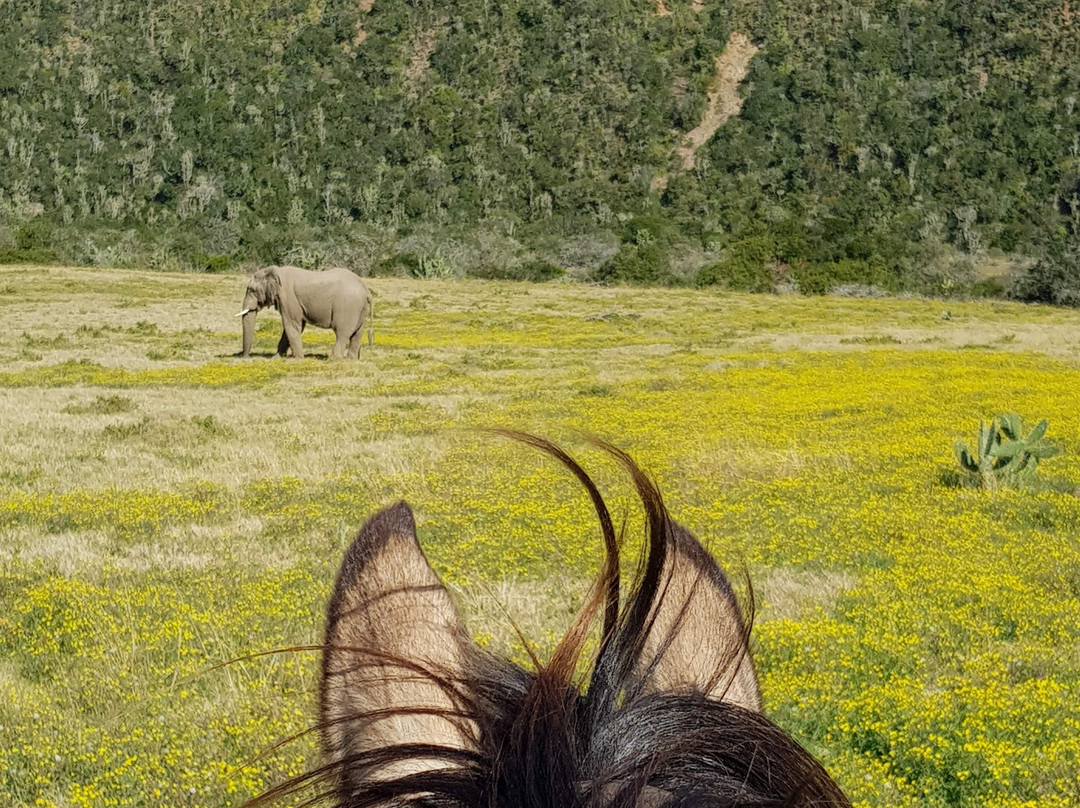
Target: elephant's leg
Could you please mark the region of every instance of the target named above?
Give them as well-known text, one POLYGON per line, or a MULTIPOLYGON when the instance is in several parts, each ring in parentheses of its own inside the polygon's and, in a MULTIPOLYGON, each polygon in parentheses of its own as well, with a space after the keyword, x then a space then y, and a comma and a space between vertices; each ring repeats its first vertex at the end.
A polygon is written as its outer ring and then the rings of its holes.
POLYGON ((349 337, 347 333, 344 329, 339 329, 335 331, 335 343, 332 350, 332 358, 337 359, 343 359, 346 355, 349 343, 349 337))
MULTIPOLYGON (((287 335, 287 331, 283 328, 283 331, 277 347, 277 354, 283 357, 285 357, 290 346, 289 339, 287 335)), ((302 321, 300 325, 300 332, 302 333, 307 323, 302 321)))
POLYGON ((304 354, 301 339, 301 335, 304 325, 303 321, 294 321, 283 318, 284 336, 292 350, 293 357, 297 359, 304 359, 304 354))
POLYGON ((352 359, 358 359, 362 334, 362 329, 358 329, 350 338, 348 344, 348 356, 352 359))

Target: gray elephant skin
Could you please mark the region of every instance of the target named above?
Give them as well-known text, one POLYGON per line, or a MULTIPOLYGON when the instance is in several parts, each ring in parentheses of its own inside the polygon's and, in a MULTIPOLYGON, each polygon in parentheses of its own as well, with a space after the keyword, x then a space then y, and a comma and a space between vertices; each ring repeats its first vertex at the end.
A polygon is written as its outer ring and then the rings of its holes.
POLYGON ((334 330, 336 338, 332 351, 332 358, 358 357, 364 322, 368 322, 368 345, 373 342, 373 306, 371 294, 363 281, 351 271, 343 268, 333 268, 322 271, 311 271, 292 266, 269 266, 256 271, 247 284, 242 310, 236 315, 243 318, 243 333, 242 356, 249 357, 254 337, 256 315, 260 309, 273 306, 281 313, 283 332, 276 351, 283 357, 290 347, 295 358, 302 359, 304 355, 301 334, 307 324, 334 330))

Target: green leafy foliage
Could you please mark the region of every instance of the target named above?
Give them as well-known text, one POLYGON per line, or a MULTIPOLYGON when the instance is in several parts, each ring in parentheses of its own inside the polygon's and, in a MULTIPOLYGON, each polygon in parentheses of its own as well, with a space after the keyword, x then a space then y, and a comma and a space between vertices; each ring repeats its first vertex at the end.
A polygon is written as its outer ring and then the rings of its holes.
POLYGON ((469 272, 470 276, 490 279, 537 282, 546 282, 566 276, 566 269, 552 263, 541 259, 536 259, 521 263, 502 266, 487 266, 469 272))
MULTIPOLYGON (((936 291, 951 256, 974 262, 988 249, 1037 258, 1030 284, 1016 286, 1023 298, 1072 305, 1080 300, 1074 245, 1080 237, 1080 187, 1074 139, 1080 125, 1080 26, 1067 20, 1058 0, 1007 1, 986 7, 912 1, 830 3, 809 15, 798 3, 668 3, 665 17, 650 3, 540 0, 499 10, 473 2, 241 0, 214 8, 199 0, 154 4, 116 0, 105 9, 72 0, 0 4, 0 226, 0 261, 67 261, 207 269, 207 256, 273 263, 303 245, 334 256, 361 241, 417 227, 473 232, 497 220, 522 248, 515 263, 560 259, 540 246, 596 235, 617 236, 628 248, 600 274, 614 282, 669 283, 676 279, 654 255, 718 232, 729 246, 760 238, 772 243, 769 260, 795 268, 797 286, 810 294, 849 283, 936 291), (674 150, 703 118, 718 58, 735 30, 759 44, 740 92, 743 108, 695 153, 693 169, 683 170, 674 150)), ((766 285, 762 269, 731 253, 697 279, 700 284, 759 289, 766 285)), ((373 272, 383 249, 356 253, 373 272)), ((581 270, 599 271, 607 256, 581 270)))
POLYGON ((9 263, 48 263, 56 259, 56 253, 52 246, 52 228, 48 222, 39 219, 26 222, 19 226, 15 233, 13 247, 0 247, 0 264, 9 263))
POLYGON ((643 246, 656 245, 660 247, 668 247, 677 241, 679 237, 678 230, 671 221, 658 216, 635 216, 627 222, 623 236, 623 242, 637 246, 643 246))
POLYGON ((892 285, 887 271, 882 264, 850 259, 829 263, 803 263, 793 268, 791 273, 801 294, 826 295, 841 286, 863 286, 868 287, 892 285))
POLYGON ((971 296, 982 298, 1005 298, 1008 294, 1009 290, 1004 280, 999 277, 987 277, 979 280, 972 284, 970 290, 971 296))
POLYGON ((775 277, 770 265, 774 259, 774 244, 770 237, 756 236, 732 244, 727 250, 724 260, 703 267, 698 273, 695 282, 698 287, 717 286, 729 290, 751 292, 771 292, 775 285, 775 277))
POLYGON ((996 490, 999 486, 1014 487, 1024 487, 1034 480, 1040 461, 1061 454, 1061 450, 1044 440, 1049 424, 1045 418, 1025 435, 1021 418, 1011 413, 994 417, 989 423, 981 423, 974 453, 962 440, 954 444, 954 453, 964 472, 986 490, 996 490))
POLYGON ((397 277, 418 277, 420 272, 420 257, 410 253, 395 253, 384 258, 373 266, 371 274, 376 276, 397 277))
POLYGON ((232 264, 232 258, 228 255, 212 255, 204 254, 199 256, 198 263, 199 268, 208 273, 220 273, 228 271, 232 264))
POLYGON ((672 285, 676 282, 669 268, 669 259, 667 253, 658 245, 653 242, 642 245, 624 244, 610 260, 600 267, 594 275, 594 280, 603 283, 625 283, 635 285, 672 285))
POLYGON ((1068 240, 1059 237, 1035 264, 1029 270, 1017 285, 1016 294, 1021 300, 1059 305, 1080 306, 1080 231, 1075 237, 1068 240))

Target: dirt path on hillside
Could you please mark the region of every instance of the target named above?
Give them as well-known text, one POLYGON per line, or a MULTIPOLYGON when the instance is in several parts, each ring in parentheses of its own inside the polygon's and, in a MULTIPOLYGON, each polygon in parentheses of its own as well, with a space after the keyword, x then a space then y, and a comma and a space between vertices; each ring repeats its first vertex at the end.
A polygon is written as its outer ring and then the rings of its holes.
POLYGON ((739 87, 747 75, 750 61, 758 51, 758 47, 742 32, 733 32, 723 53, 715 57, 716 73, 709 90, 707 108, 699 124, 685 136, 682 144, 675 149, 681 160, 682 170, 693 169, 695 155, 698 149, 708 141, 724 123, 741 110, 743 99, 739 93, 739 87))
MULTIPOLYGON (((368 35, 363 25, 364 20, 364 16, 360 16, 355 23, 354 35, 352 42, 353 48, 357 47, 365 41, 368 35)), ((362 15, 368 14, 373 7, 375 0, 359 0, 358 7, 362 15)))
MULTIPOLYGON (((693 169, 697 151, 732 117, 740 112, 744 99, 740 96, 739 89, 748 72, 750 62, 759 49, 745 34, 736 31, 731 34, 723 52, 714 58, 715 74, 708 91, 706 109, 699 124, 684 136, 674 152, 679 158, 681 170, 693 169)), ((661 194, 666 188, 670 178, 670 174, 662 174, 652 179, 652 190, 661 194)), ((677 94, 685 92, 685 79, 677 79, 673 92, 677 94)), ((694 6, 697 11, 703 4, 694 6)))

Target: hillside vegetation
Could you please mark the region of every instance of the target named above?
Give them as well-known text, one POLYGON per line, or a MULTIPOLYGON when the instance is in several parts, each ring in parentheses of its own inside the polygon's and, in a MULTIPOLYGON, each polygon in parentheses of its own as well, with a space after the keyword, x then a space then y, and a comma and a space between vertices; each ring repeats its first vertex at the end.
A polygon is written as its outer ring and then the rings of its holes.
MULTIPOLYGON (((758 601, 754 645, 768 714, 820 757, 860 808, 1076 808, 1080 793, 1080 312, 1015 304, 783 297, 470 281, 371 280, 378 318, 375 345, 352 362, 329 362, 330 331, 307 329, 308 360, 231 359, 241 342, 234 310, 244 284, 237 277, 92 269, 0 266, 0 301, 7 326, 0 334, 0 507, 0 805, 13 808, 96 808, 100 806, 225 808, 317 763, 317 738, 308 734, 271 749, 315 723, 317 654, 292 652, 214 666, 264 651, 320 642, 324 610, 345 545, 374 509, 405 497, 418 513, 420 542, 461 601, 478 642, 528 663, 519 629, 544 659, 580 604, 602 553, 588 497, 569 476, 537 453, 461 428, 502 424, 550 436, 580 456, 626 524, 630 560, 644 527, 625 476, 580 440, 583 430, 615 440, 656 476, 670 508, 735 575, 745 566, 758 601), (989 490, 958 484, 954 442, 971 440, 981 420, 1003 411, 1049 421, 1048 439, 1067 452, 1041 465, 1036 487, 989 490), (61 310, 71 329, 60 333, 40 312, 61 310)), ((264 312, 255 352, 267 357, 277 344, 281 321, 264 312)))
MULTIPOLYGON (((1067 304, 1080 299, 1080 60, 1080 18, 1064 0, 1004 0, 975 4, 953 0, 766 0, 641 0, 410 0, 169 0, 45 0, 0 4, 0 246, 7 259, 219 269, 239 260, 345 263, 371 273, 409 271, 434 254, 455 272, 547 278, 562 268, 601 280, 717 283, 745 288, 780 284, 815 293, 842 283, 948 292, 973 282, 980 264, 1002 270, 1038 265, 1017 295, 1067 304), (725 80, 716 60, 737 45, 752 60, 725 80), (689 137, 722 108, 734 112, 703 144, 689 137), (710 92, 737 93, 713 108, 710 92)), ((976 291, 1002 291, 990 280, 976 291)))

